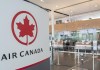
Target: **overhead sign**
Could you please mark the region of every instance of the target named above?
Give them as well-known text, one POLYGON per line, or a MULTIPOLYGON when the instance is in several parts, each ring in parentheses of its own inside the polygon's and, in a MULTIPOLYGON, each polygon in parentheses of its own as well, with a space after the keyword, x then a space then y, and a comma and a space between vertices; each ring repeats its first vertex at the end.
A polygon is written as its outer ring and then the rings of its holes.
POLYGON ((1 11, 0 12, 1 17, 0 18, 0 70, 50 70, 50 65, 49 56, 50 58, 49 51, 49 38, 48 40, 49 32, 48 27, 49 19, 48 12, 47 12, 40 8, 36 6, 31 4, 24 1, 18 0, 2 0, 0 3, 1 6, 0 7, 1 11))

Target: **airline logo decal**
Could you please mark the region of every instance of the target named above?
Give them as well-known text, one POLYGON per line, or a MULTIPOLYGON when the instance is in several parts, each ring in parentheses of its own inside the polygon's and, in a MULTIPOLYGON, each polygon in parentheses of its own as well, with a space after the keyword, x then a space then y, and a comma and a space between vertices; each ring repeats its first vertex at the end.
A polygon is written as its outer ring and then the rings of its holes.
POLYGON ((16 40, 20 43, 24 45, 28 45, 32 44, 35 40, 37 36, 38 31, 37 24, 36 20, 35 19, 32 14, 26 11, 22 11, 18 12, 13 18, 12 23, 12 32, 16 40))

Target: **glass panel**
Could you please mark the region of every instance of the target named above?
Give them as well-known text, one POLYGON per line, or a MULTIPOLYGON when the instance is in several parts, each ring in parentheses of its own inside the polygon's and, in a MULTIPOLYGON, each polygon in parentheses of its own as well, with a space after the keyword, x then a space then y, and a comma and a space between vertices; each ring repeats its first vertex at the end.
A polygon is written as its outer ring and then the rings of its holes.
POLYGON ((93 41, 93 33, 89 33, 89 41, 93 41))
POLYGON ((86 34, 82 34, 82 40, 86 40, 87 39, 87 35, 86 34))

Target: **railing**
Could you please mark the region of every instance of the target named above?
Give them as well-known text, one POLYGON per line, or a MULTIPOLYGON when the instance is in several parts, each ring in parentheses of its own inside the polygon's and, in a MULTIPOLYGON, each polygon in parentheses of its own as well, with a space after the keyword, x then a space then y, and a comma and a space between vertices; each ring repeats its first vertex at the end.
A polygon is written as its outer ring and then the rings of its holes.
MULTIPOLYGON (((95 61, 94 59, 96 58, 93 56, 97 56, 100 55, 100 53, 94 53, 94 51, 93 51, 89 53, 86 52, 86 49, 85 52, 81 52, 79 51, 80 49, 75 50, 77 49, 73 50, 75 51, 59 51, 58 49, 57 54, 58 52, 57 59, 57 65, 61 65, 60 62, 60 53, 68 53, 72 54, 70 53, 75 54, 75 60, 77 57, 78 62, 77 60, 77 65, 74 66, 74 67, 79 65, 81 62, 81 65, 84 61, 82 58, 80 63, 80 56, 81 58, 80 54, 84 54, 84 56, 88 55, 89 54, 92 55, 93 60, 92 58, 93 62, 93 66, 92 70, 95 70, 95 66, 94 68, 95 64, 94 60, 95 61)), ((73 69, 68 69, 71 70, 73 69)), ((84 68, 83 70, 85 70, 84 68)), ((87 68, 87 70, 88 70, 88 69, 87 68)))

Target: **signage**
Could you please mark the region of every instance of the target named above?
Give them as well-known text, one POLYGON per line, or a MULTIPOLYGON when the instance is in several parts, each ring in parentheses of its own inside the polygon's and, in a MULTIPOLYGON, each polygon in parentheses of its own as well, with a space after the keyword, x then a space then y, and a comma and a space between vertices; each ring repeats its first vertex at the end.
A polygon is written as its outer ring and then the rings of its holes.
POLYGON ((15 38, 18 42, 24 45, 32 44, 35 40, 37 36, 37 32, 38 32, 38 27, 37 27, 37 23, 34 17, 33 17, 33 15, 26 11, 20 11, 20 12, 18 12, 14 17, 12 21, 12 32, 15 38), (20 40, 20 37, 26 37, 26 40, 24 42, 20 40), (23 23, 18 20, 17 20, 19 18, 21 20, 21 18, 20 17, 22 17, 23 23), (31 37, 32 39, 30 42, 28 41, 29 40, 28 37, 31 37), (19 34, 16 34, 16 31, 20 30, 19 34), (32 22, 30 22, 29 17, 30 17, 30 19, 34 20, 32 22), (24 15, 24 16, 23 15, 24 15), (31 24, 30 23, 31 23, 31 24), (29 24, 30 24, 30 25, 29 24), (16 29, 15 28, 16 28, 16 29))
POLYGON ((0 18, 0 70, 50 70, 50 61, 49 56, 50 58, 49 45, 49 40, 48 38, 49 34, 48 29, 49 17, 48 12, 34 5, 24 1, 20 0, 2 0, 0 3, 1 6, 0 7, 1 11, 0 12, 1 17, 0 18))
POLYGON ((93 41, 93 50, 97 50, 97 41, 93 41))

